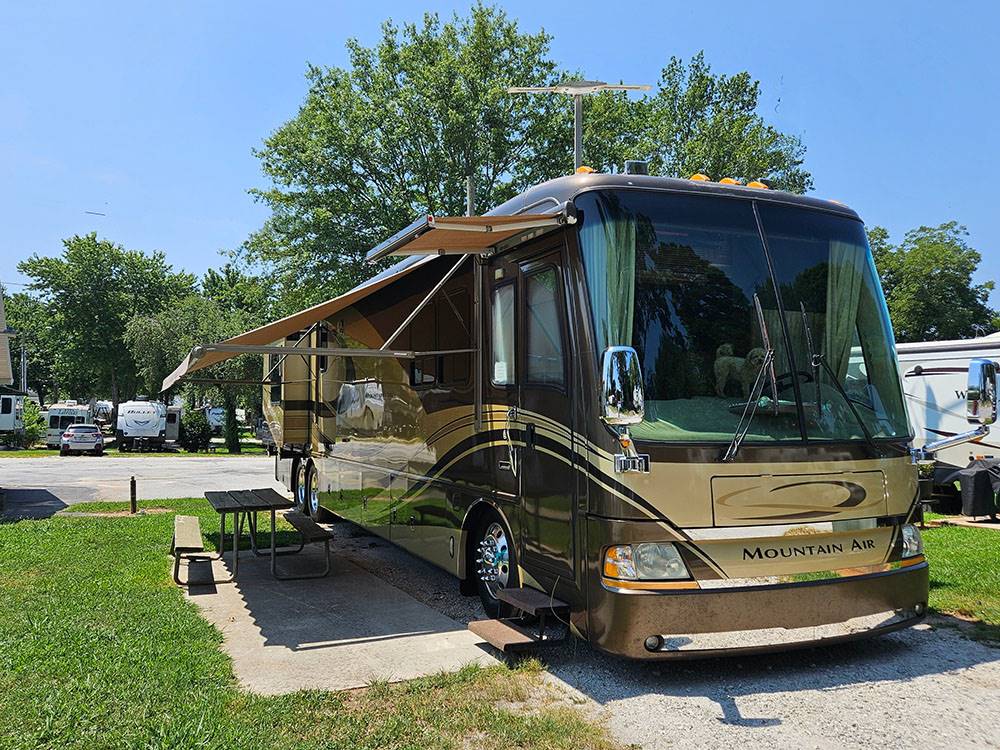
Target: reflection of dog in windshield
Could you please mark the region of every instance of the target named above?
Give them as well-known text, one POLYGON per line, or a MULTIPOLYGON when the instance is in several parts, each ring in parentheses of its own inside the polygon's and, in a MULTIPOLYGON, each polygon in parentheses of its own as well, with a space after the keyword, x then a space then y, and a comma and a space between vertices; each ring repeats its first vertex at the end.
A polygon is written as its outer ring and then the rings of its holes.
POLYGON ((733 356, 733 346, 727 343, 719 346, 716 351, 716 359, 714 363, 715 383, 717 397, 724 398, 726 389, 730 382, 736 381, 740 386, 742 395, 749 396, 751 389, 763 362, 765 357, 765 350, 758 347, 750 350, 746 357, 733 356))

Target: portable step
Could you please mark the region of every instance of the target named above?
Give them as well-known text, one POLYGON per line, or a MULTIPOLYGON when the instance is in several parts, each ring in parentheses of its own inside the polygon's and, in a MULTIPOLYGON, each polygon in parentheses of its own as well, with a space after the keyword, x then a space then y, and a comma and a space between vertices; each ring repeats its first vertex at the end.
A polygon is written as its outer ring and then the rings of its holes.
POLYGON ((525 614, 534 615, 565 612, 569 610, 569 604, 557 599, 544 592, 528 587, 519 587, 517 588, 504 588, 497 591, 497 598, 525 614))
POLYGON ((486 620, 473 621, 468 624, 469 630, 499 650, 505 652, 515 651, 538 644, 539 640, 534 634, 509 620, 488 619, 486 620))

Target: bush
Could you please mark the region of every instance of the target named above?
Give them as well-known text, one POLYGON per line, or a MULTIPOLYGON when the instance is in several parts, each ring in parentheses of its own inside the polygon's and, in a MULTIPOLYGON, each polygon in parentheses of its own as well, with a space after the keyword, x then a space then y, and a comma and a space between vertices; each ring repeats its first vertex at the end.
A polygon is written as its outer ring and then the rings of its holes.
POLYGON ((201 410, 187 409, 182 418, 179 438, 181 446, 186 450, 192 453, 207 449, 211 442, 212 430, 205 415, 201 410))
POLYGON ((0 437, 0 444, 16 448, 30 448, 41 440, 45 436, 46 427, 41 415, 38 405, 31 401, 24 400, 23 420, 24 428, 21 432, 7 433, 0 437))

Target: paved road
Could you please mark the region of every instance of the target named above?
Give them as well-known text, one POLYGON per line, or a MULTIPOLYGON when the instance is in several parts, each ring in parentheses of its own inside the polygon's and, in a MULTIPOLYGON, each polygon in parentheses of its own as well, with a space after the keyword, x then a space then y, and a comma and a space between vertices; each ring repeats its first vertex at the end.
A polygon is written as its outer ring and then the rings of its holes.
POLYGON ((201 496, 206 490, 272 487, 282 492, 284 488, 273 479, 273 459, 266 456, 224 457, 192 457, 181 455, 176 457, 58 456, 35 458, 0 458, 0 486, 6 491, 4 514, 9 517, 45 517, 75 503, 99 500, 129 500, 129 477, 136 476, 138 499, 144 500, 201 496))

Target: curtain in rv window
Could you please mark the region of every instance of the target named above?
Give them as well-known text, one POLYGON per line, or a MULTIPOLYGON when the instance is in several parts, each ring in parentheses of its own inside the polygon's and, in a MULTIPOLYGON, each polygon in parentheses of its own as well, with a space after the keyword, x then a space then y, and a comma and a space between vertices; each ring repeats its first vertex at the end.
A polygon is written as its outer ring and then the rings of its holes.
POLYGON ((492 382, 497 385, 511 385, 516 383, 515 352, 515 292, 513 283, 507 283, 493 290, 492 315, 492 382))
POLYGON ((602 352, 609 346, 632 345, 637 233, 636 215, 627 207, 619 194, 609 193, 589 204, 598 214, 600 220, 585 221, 580 230, 580 241, 591 300, 598 350, 602 352))

